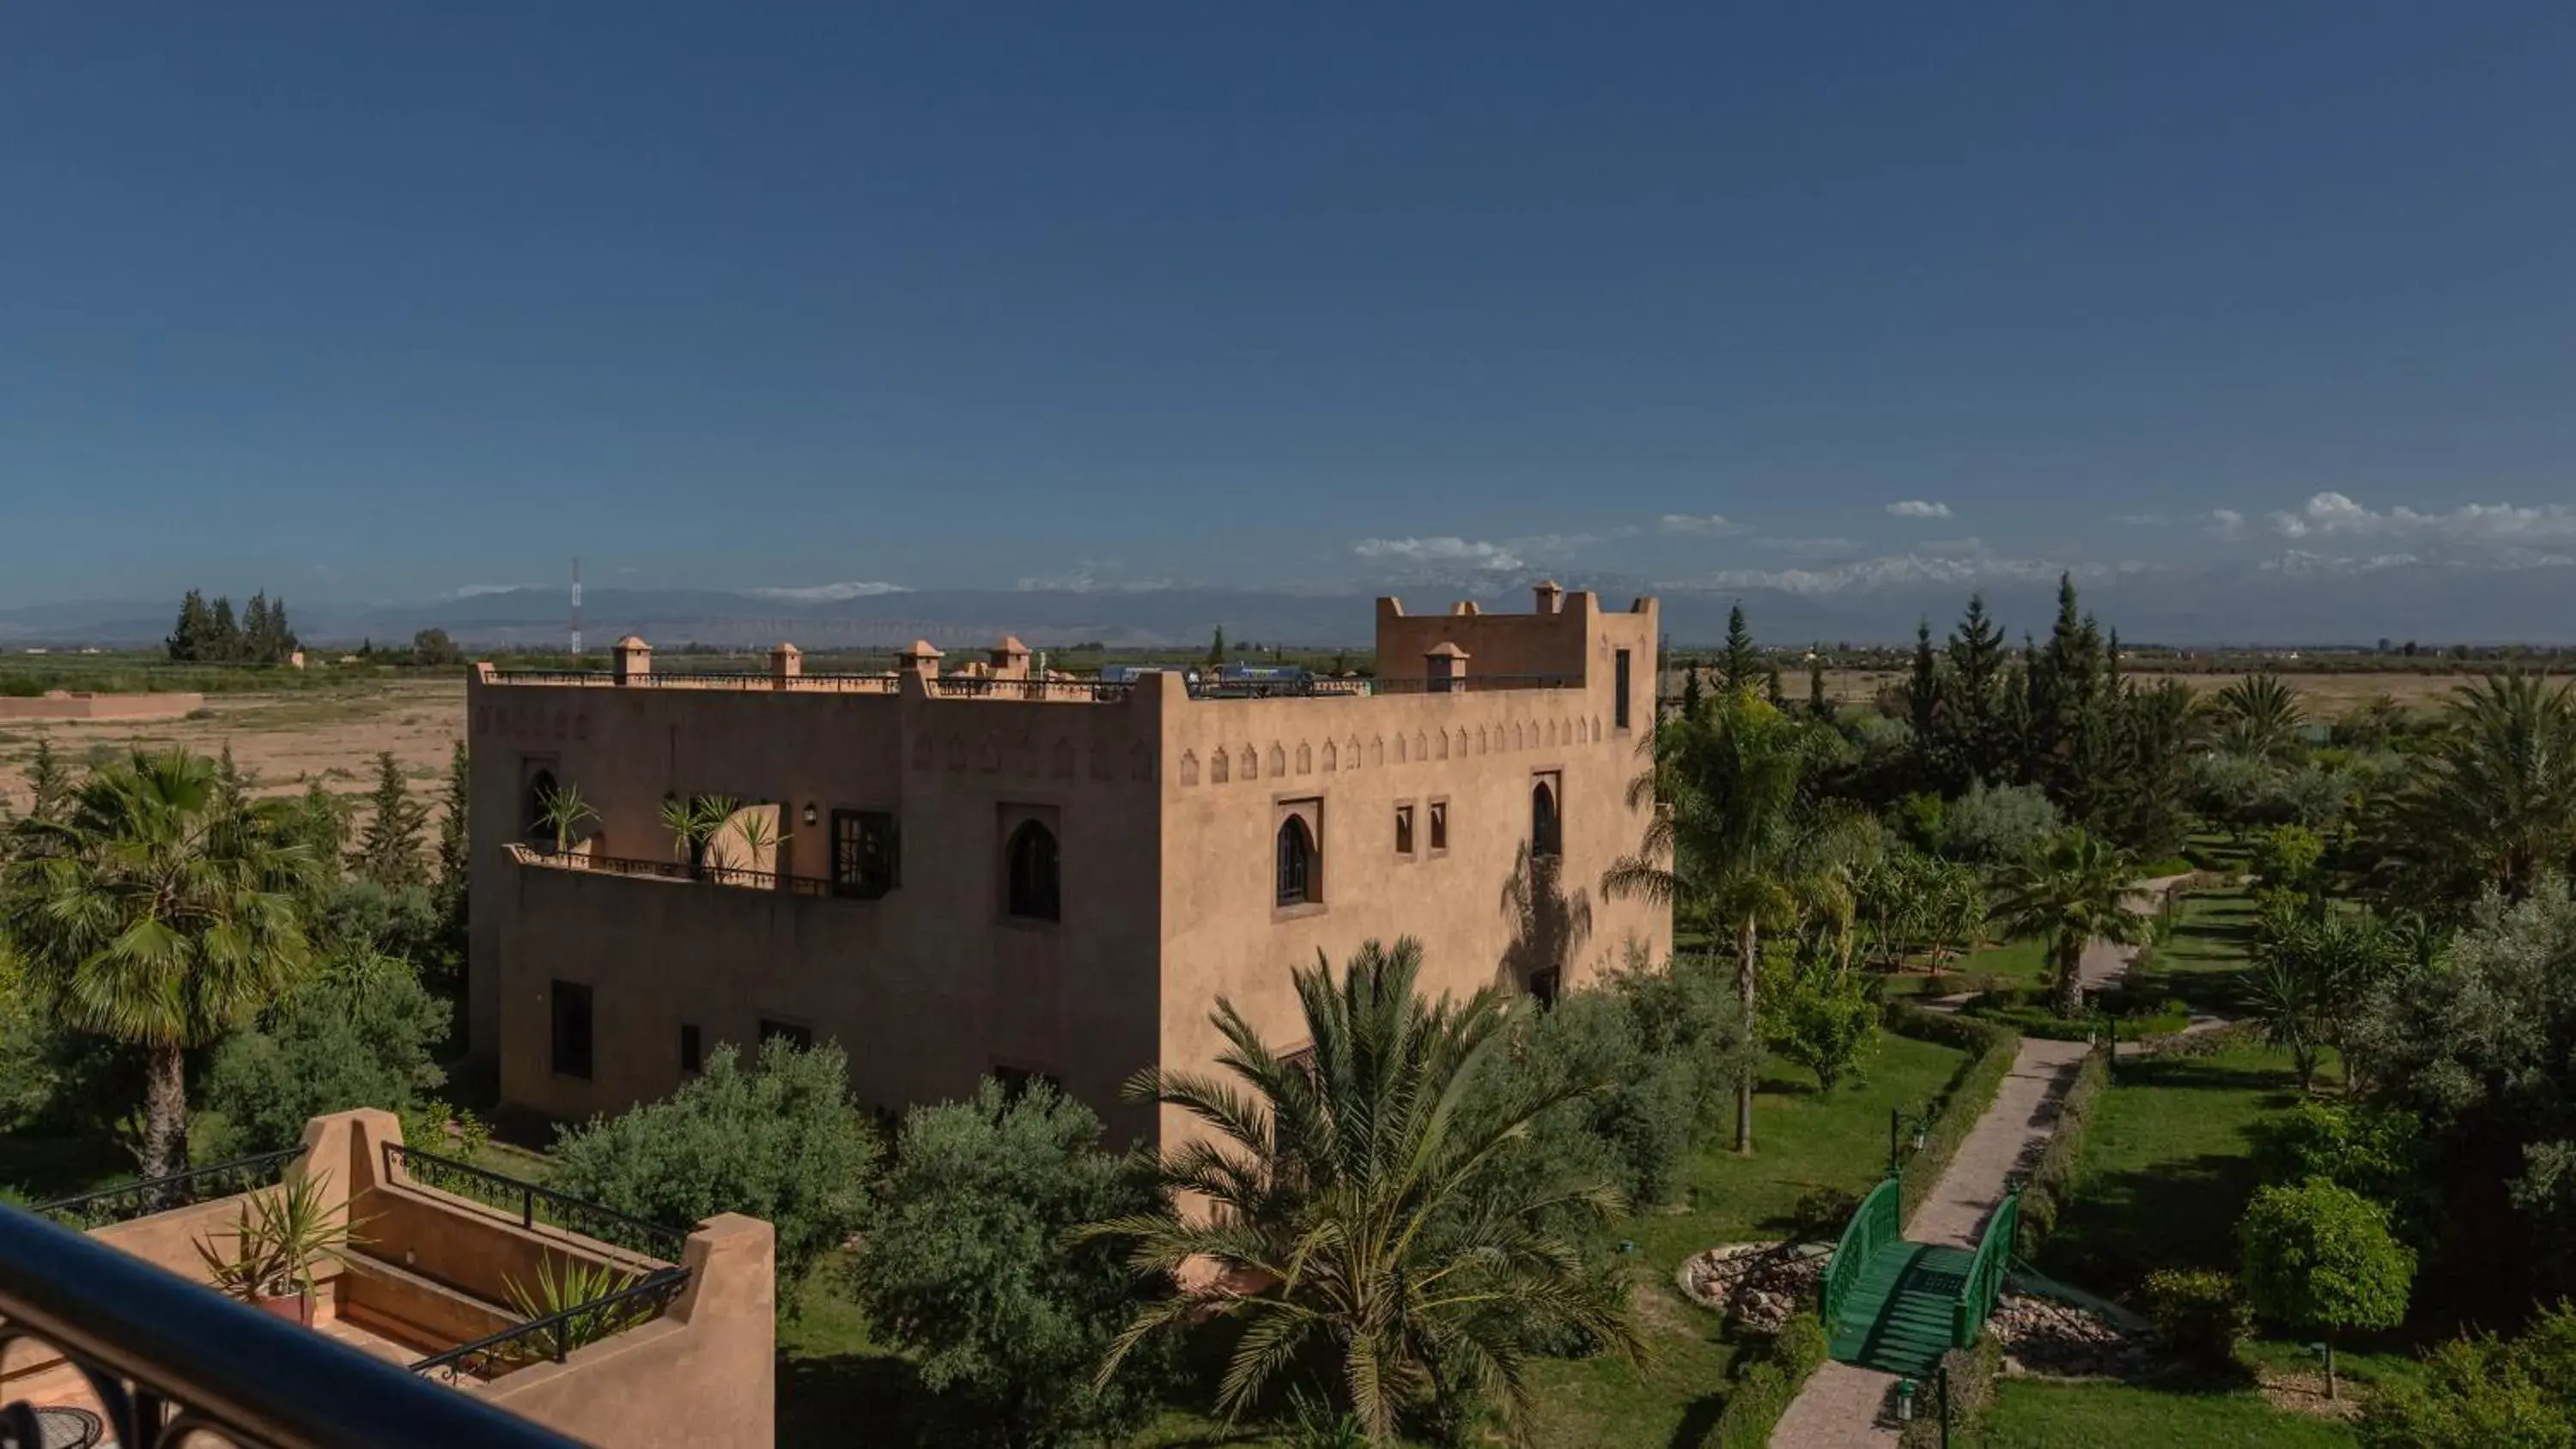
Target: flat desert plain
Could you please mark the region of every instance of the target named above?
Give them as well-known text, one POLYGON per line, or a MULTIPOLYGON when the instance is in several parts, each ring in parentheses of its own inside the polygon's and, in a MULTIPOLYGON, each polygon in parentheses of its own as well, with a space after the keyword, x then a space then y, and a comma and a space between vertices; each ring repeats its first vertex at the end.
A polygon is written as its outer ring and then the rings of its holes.
POLYGON ((397 680, 324 690, 208 695, 203 708, 185 719, 132 722, 0 722, 0 795, 23 809, 27 769, 40 739, 77 772, 83 765, 134 748, 183 746, 213 758, 229 743, 237 765, 253 778, 255 794, 299 794, 316 780, 333 793, 362 795, 374 787, 377 753, 391 750, 415 796, 436 810, 444 791, 444 776, 453 744, 463 736, 465 683, 460 675, 432 679, 397 680))

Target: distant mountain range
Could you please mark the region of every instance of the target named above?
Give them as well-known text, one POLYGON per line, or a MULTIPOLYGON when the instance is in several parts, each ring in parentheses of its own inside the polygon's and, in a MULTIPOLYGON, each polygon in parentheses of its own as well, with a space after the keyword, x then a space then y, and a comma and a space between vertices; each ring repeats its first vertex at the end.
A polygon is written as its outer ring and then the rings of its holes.
MULTIPOLYGON (((982 644, 1007 631, 1040 648, 1090 641, 1128 648, 1198 643, 1222 626, 1232 640, 1328 647, 1369 645, 1376 592, 1396 593, 1415 612, 1445 612, 1454 599, 1473 598, 1488 611, 1529 609, 1528 581, 1486 576, 1328 591, 1191 588, 1113 589, 922 589, 825 598, 832 590, 780 592, 592 588, 585 597, 585 639, 594 648, 630 632, 662 645, 756 646, 789 639, 808 649, 888 647, 924 636, 943 646, 982 644)), ((2576 643, 2576 567, 2482 569, 2415 563, 2355 570, 2301 568, 2294 558, 2255 566, 2143 569, 2078 579, 2086 606, 2134 644, 2370 644, 2381 638, 2435 642, 2576 643)), ((2054 608, 2053 576, 1976 577, 1971 571, 1895 567, 1876 575, 1742 588, 1658 585, 1606 575, 1566 574, 1567 587, 1595 589, 1615 609, 1646 593, 1661 597, 1665 633, 1683 645, 1721 638, 1729 606, 1740 600, 1757 637, 1770 644, 1903 642, 1922 618, 1943 633, 1976 588, 2012 632, 2045 630, 2054 608)), ((405 604, 293 603, 293 622, 308 644, 405 643, 420 628, 439 627, 474 648, 560 647, 570 612, 565 588, 527 586, 405 604)), ((127 647, 157 643, 173 624, 176 601, 59 602, 0 611, 0 646, 127 647)))

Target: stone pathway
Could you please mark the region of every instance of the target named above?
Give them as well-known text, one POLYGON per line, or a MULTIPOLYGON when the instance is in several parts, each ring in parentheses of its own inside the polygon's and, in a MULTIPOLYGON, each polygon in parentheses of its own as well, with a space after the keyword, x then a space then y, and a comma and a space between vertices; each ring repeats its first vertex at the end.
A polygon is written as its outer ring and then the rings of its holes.
MULTIPOLYGON (((2062 1102, 2088 1049, 2084 1043, 2024 1039, 1992 1105, 1980 1119, 1905 1230, 1909 1241, 1973 1249, 1986 1221, 2002 1200, 2009 1176, 2028 1167, 2053 1133, 2062 1102)), ((1898 1438, 1892 1411, 1896 1376, 1842 1363, 1828 1363, 1812 1375, 1769 1439, 1772 1449, 1846 1449, 1893 1445, 1898 1438)))
MULTIPOLYGON (((1908 1241, 1971 1249, 2002 1199, 2008 1178, 2029 1168, 2053 1134, 2063 1102, 2089 1049, 2086 1043, 2025 1038, 1992 1106, 1983 1114, 1905 1230, 1908 1241)), ((1881 1449, 1899 1442, 1894 1407, 1895 1375, 1830 1361, 1813 1373, 1771 1434, 1770 1449, 1881 1449)), ((2095 942, 2087 947, 2080 969, 2088 993, 2118 983, 2133 962, 2137 948, 2095 942)), ((2160 908, 2163 891, 2183 876, 2139 881, 2131 904, 2142 913, 2160 908)), ((1971 997, 1962 996, 1924 1003, 1935 1008, 1955 1010, 1971 997)), ((2223 1021, 2195 1017, 2188 1030, 2209 1030, 2223 1021)), ((2123 1055, 2136 1044, 2122 1043, 2123 1055)))

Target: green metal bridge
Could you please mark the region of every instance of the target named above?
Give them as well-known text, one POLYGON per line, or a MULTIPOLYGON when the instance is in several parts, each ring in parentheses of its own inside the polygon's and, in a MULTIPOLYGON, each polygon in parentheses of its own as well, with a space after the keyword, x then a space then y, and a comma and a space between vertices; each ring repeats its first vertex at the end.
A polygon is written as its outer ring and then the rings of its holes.
POLYGON ((2008 1194, 1989 1219, 1974 1250, 1906 1241, 1901 1232, 1899 1180, 1891 1175, 1863 1199, 1843 1233, 1822 1281, 1819 1304, 1834 1360, 1917 1379, 1929 1377, 1946 1351, 1972 1345, 1995 1306, 2016 1237, 2018 1194, 2008 1194))

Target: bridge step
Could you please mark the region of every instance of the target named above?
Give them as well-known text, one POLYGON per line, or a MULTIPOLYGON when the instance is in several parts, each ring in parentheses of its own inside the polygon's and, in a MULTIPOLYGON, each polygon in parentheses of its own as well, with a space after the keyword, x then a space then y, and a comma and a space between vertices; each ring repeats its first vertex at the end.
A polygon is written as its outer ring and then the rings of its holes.
POLYGON ((1953 1343, 1955 1307, 1976 1257, 1972 1252, 1953 1247, 1896 1242, 1872 1257, 1843 1305, 1829 1351, 1835 1360, 1910 1377, 1926 1377, 1953 1343))

